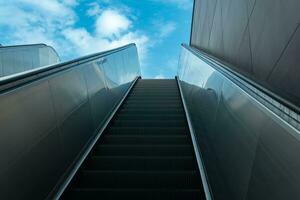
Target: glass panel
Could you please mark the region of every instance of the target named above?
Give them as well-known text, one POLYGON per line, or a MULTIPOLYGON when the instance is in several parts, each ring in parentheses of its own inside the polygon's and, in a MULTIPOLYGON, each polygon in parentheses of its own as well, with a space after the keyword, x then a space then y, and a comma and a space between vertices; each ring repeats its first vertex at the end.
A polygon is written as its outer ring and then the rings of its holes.
POLYGON ((26 71, 48 65, 54 64, 60 61, 59 57, 52 47, 41 44, 36 44, 32 45, 28 45, 6 46, 0 46, 0 66, 2 66, 2 73, 0 73, 0 77, 6 76, 26 71))
POLYGON ((276 113, 265 105, 260 99, 256 98, 242 85, 233 80, 227 75, 220 72, 215 64, 210 63, 199 54, 194 52, 183 46, 180 59, 178 74, 179 80, 196 135, 197 142, 200 148, 201 153, 208 180, 214 199, 234 199, 238 200, 245 199, 300 199, 300 193, 299 187, 300 183, 300 162, 299 158, 300 152, 300 147, 299 122, 295 122, 295 117, 289 116, 276 110, 276 113))
POLYGON ((4 199, 44 199, 50 192, 70 167, 74 163, 85 148, 87 143, 93 139, 127 91, 134 80, 140 73, 138 58, 135 45, 129 45, 122 48, 85 57, 74 61, 47 67, 44 71, 32 71, 38 73, 31 76, 27 73, 23 74, 25 80, 17 79, 21 75, 16 75, 13 80, 6 84, 0 80, 0 92, 3 88, 7 89, 0 93, 0 123, 1 131, 0 140, 1 152, 0 171, 2 172, 0 176, 0 193, 4 199), (18 192, 14 192, 17 186, 23 186, 18 188, 18 192), (36 81, 30 79, 37 77, 36 81))

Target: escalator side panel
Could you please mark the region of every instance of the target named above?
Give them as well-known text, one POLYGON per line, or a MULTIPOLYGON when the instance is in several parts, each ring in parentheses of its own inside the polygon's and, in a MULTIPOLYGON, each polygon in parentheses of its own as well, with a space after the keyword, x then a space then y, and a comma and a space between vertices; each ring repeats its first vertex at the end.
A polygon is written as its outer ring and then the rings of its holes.
POLYGON ((97 134, 97 130, 102 126, 114 108, 122 98, 132 82, 139 75, 139 65, 129 66, 124 62, 125 56, 128 60, 128 51, 133 52, 129 58, 137 62, 136 47, 132 45, 114 53, 119 55, 120 60, 115 60, 115 55, 105 54, 106 66, 99 64, 99 56, 94 60, 90 58, 86 61, 72 67, 35 81, 0 93, 0 124, 1 130, 0 139, 1 149, 0 154, 1 158, 0 173, 0 189, 1 199, 45 199, 54 188, 64 180, 66 174, 71 168, 81 154, 87 144, 97 134), (118 77, 106 72, 106 68, 112 63, 110 71, 122 68, 126 77, 118 77), (96 102, 101 97, 101 101, 96 102))
POLYGON ((216 199, 230 199, 234 200, 247 199, 300 199, 300 182, 300 162, 299 158, 300 150, 300 129, 299 116, 270 97, 256 89, 218 65, 212 60, 207 60, 201 55, 191 51, 184 47, 182 51, 178 76, 187 107, 205 168, 212 195, 216 199), (276 108, 283 108, 284 112, 276 108))

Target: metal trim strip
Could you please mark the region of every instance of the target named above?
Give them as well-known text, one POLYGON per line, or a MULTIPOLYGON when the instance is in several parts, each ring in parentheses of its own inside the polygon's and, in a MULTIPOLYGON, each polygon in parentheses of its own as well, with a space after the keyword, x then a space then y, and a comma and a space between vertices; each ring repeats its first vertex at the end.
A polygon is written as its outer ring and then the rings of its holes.
POLYGON ((206 200, 212 200, 213 198, 211 190, 211 188, 209 185, 208 179, 206 173, 207 175, 205 168, 203 160, 201 155, 200 148, 197 142, 196 141, 195 133, 190 117, 185 100, 183 95, 182 90, 178 77, 176 76, 175 78, 180 92, 180 96, 183 104, 184 110, 188 124, 189 129, 191 136, 194 149, 197 162, 200 173, 205 194, 206 198, 206 200))
POLYGON ((101 129, 98 132, 98 133, 93 139, 88 146, 84 151, 83 155, 80 157, 75 165, 65 180, 58 189, 54 188, 54 189, 50 194, 47 199, 53 199, 58 200, 61 196, 75 175, 80 167, 83 163, 102 134, 108 126, 111 121, 115 115, 116 113, 122 105, 125 100, 135 84, 136 84, 137 80, 141 78, 140 76, 137 76, 134 80, 129 88, 123 97, 120 101, 115 107, 108 118, 105 122, 101 129))

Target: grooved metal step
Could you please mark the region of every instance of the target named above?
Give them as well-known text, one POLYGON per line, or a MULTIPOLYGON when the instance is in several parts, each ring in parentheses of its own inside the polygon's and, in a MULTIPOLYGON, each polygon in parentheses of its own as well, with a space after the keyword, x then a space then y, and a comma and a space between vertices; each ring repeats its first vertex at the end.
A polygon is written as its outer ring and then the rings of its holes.
POLYGON ((160 135, 184 135, 188 134, 188 128, 186 127, 143 127, 110 127, 108 130, 108 134, 124 135, 124 134, 143 135, 155 134, 160 135))
POLYGON ((181 105, 177 103, 177 104, 172 103, 164 104, 157 105, 152 103, 153 104, 150 103, 146 104, 126 104, 122 107, 125 108, 130 108, 134 109, 134 108, 138 109, 143 108, 155 109, 159 108, 162 109, 166 108, 175 109, 182 109, 181 105))
POLYGON ((167 100, 161 99, 163 100, 155 100, 157 101, 151 100, 129 100, 124 103, 124 105, 132 105, 130 104, 139 105, 149 105, 147 104, 153 105, 157 105, 161 106, 159 105, 178 104, 176 105, 181 104, 181 101, 179 100, 167 100))
POLYGON ((196 170, 196 166, 193 165, 194 161, 194 156, 173 156, 165 157, 155 156, 151 157, 137 156, 92 156, 89 162, 88 169, 93 170, 153 170, 167 170, 165 171, 174 170, 196 170))
POLYGON ((103 170, 83 170, 76 186, 80 188, 144 188, 167 189, 171 188, 176 189, 178 188, 183 189, 197 189, 200 181, 198 171, 194 170, 192 171, 188 170, 182 171, 139 171, 109 170, 111 171, 103 170))
POLYGON ((193 154, 193 147, 190 145, 138 145, 140 144, 134 145, 118 145, 106 144, 102 144, 97 146, 96 146, 94 150, 94 155, 117 156, 124 156, 122 155, 131 156, 192 156, 193 154))
POLYGON ((161 96, 163 97, 157 96, 159 97, 155 96, 151 96, 147 97, 143 96, 131 96, 127 98, 129 99, 127 100, 151 100, 153 101, 158 100, 171 101, 175 100, 179 101, 180 99, 180 97, 178 96, 172 96, 174 97, 166 96, 161 96))
POLYGON ((174 114, 164 113, 159 114, 161 115, 151 114, 146 114, 148 115, 142 114, 120 114, 115 118, 118 120, 141 120, 139 119, 148 120, 184 120, 184 121, 186 120, 184 115, 180 114, 174 114))
POLYGON ((168 135, 160 135, 155 134, 151 135, 105 135, 102 142, 104 144, 189 144, 190 140, 190 138, 186 135, 176 135, 172 136, 168 135))
POLYGON ((60 199, 96 199, 111 200, 115 199, 146 200, 180 200, 184 199, 195 200, 201 200, 205 199, 200 177, 185 115, 177 85, 175 80, 145 80, 143 79, 138 81, 113 119, 92 150, 63 195, 60 199))
POLYGON ((135 109, 129 108, 131 109, 125 108, 124 108, 120 110, 120 113, 123 114, 158 114, 156 115, 165 114, 180 114, 184 115, 184 113, 183 109, 135 109))
POLYGON ((72 190, 72 192, 68 198, 74 200, 93 199, 97 199, 101 196, 101 200, 121 199, 140 200, 158 200, 162 199, 167 200, 165 199, 180 200, 184 199, 193 200, 197 200, 202 199, 202 189, 175 189, 177 190, 171 189, 143 189, 137 188, 123 189, 115 188, 95 189, 77 188, 72 190))
POLYGON ((154 119, 156 120, 115 120, 113 124, 111 125, 114 127, 170 127, 168 126, 177 127, 182 127, 186 126, 186 121, 184 120, 158 120, 154 119))

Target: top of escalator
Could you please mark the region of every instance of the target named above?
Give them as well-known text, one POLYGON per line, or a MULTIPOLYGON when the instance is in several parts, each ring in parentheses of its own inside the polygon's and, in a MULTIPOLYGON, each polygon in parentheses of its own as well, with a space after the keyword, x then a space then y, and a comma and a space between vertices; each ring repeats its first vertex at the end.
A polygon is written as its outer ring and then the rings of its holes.
MULTIPOLYGON (((0 77, 0 92, 4 91, 12 87, 14 87, 37 80, 46 76, 48 76, 64 70, 66 70, 78 65, 92 60, 99 59, 103 57, 123 50, 133 46, 137 46, 133 43, 130 43, 130 44, 113 49, 84 56, 71 60, 48 65, 25 71, 7 76, 3 77, 0 77)), ((22 47, 27 47, 30 45, 17 45, 15 46, 6 46, 6 48, 11 47, 11 48, 19 46, 22 47)), ((34 44, 37 46, 45 46, 47 45, 41 44, 34 44)), ((104 62, 100 60, 99 60, 99 62, 104 62)), ((2 46, 0 49, 1 52, 1 50, 2 46)))

